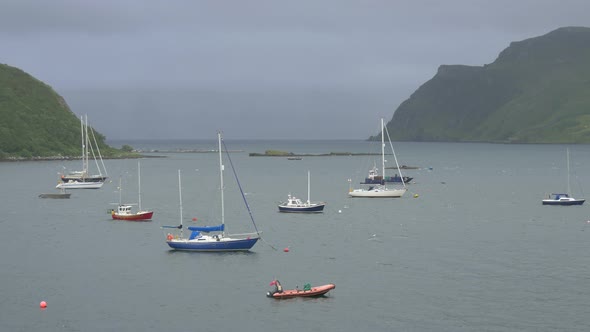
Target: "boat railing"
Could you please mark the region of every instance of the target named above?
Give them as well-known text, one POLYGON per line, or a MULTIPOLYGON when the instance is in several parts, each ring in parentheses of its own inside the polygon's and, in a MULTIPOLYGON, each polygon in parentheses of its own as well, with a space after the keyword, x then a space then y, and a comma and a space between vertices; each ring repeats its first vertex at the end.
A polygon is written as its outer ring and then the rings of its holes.
POLYGON ((254 232, 250 232, 252 233, 248 233, 230 234, 225 235, 228 237, 236 237, 245 238, 250 237, 257 236, 263 232, 256 233, 254 232))

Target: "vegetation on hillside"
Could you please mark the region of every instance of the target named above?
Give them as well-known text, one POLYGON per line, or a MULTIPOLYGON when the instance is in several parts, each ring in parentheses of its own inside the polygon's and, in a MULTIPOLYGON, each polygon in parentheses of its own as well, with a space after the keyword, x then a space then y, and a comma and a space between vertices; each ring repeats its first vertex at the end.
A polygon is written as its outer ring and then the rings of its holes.
MULTIPOLYGON (((70 157, 81 157, 81 140, 80 119, 71 111, 63 98, 47 85, 21 70, 4 64, 0 64, 0 160, 17 158, 22 159, 70 157)), ((106 157, 120 157, 126 154, 122 151, 112 148, 105 144, 105 137, 98 132, 94 131, 102 155, 106 157)))
MULTIPOLYGON (((508 48, 501 52, 496 61, 483 67, 454 65, 442 65, 434 77, 423 85, 398 107, 387 127, 393 140, 420 141, 441 141, 523 143, 590 143, 590 28, 567 27, 558 29, 543 36, 512 43, 508 48)), ((381 139, 378 134, 370 139, 381 139)))

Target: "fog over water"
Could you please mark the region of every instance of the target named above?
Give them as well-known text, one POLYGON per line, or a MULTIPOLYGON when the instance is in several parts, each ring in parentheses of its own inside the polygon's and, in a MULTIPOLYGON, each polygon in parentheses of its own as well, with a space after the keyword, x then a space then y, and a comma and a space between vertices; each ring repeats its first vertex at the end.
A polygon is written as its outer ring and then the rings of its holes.
POLYGON ((87 2, 64 0, 45 2, 26 0, 4 0, 0 14, 1 62, 20 68, 52 87, 63 96, 76 114, 88 113, 91 124, 110 139, 130 138, 194 139, 209 138, 218 128, 225 129, 227 138, 362 139, 377 133, 379 117, 390 119, 396 108, 422 84, 434 76, 439 66, 445 64, 483 65, 494 61, 498 54, 512 42, 542 35, 562 26, 590 26, 590 3, 584 0, 552 1, 547 0, 497 1, 363 1, 211 1, 144 2, 139 0, 87 2))

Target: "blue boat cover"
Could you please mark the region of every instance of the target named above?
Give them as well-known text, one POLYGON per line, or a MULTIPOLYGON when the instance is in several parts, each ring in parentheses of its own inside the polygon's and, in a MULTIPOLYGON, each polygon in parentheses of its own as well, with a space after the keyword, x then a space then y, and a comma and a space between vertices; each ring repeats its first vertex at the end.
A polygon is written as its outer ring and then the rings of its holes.
POLYGON ((206 232, 223 231, 224 231, 224 224, 220 224, 222 225, 214 226, 205 226, 201 227, 195 226, 189 226, 188 229, 192 231, 206 232))

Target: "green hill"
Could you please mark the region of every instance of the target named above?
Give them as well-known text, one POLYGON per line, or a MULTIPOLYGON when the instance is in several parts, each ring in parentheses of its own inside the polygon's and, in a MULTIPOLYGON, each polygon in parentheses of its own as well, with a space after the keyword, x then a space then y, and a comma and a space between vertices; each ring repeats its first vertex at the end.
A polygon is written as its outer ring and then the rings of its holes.
MULTIPOLYGON (((49 86, 21 70, 4 64, 0 64, 0 160, 5 159, 21 158, 28 159, 40 157, 48 158, 55 157, 79 157, 81 153, 81 143, 80 120, 69 108, 64 99, 60 96, 49 86)), ((109 147, 104 143, 105 137, 95 131, 95 135, 103 156, 111 157, 121 155, 120 151, 109 147)))
MULTIPOLYGON (((578 27, 567 27, 555 30, 543 36, 511 43, 492 64, 482 66, 442 65, 432 79, 425 83, 398 107, 387 127, 392 140, 409 141, 501 142, 506 143, 590 143, 590 28, 578 27)), ((370 139, 381 139, 379 135, 370 139)))

